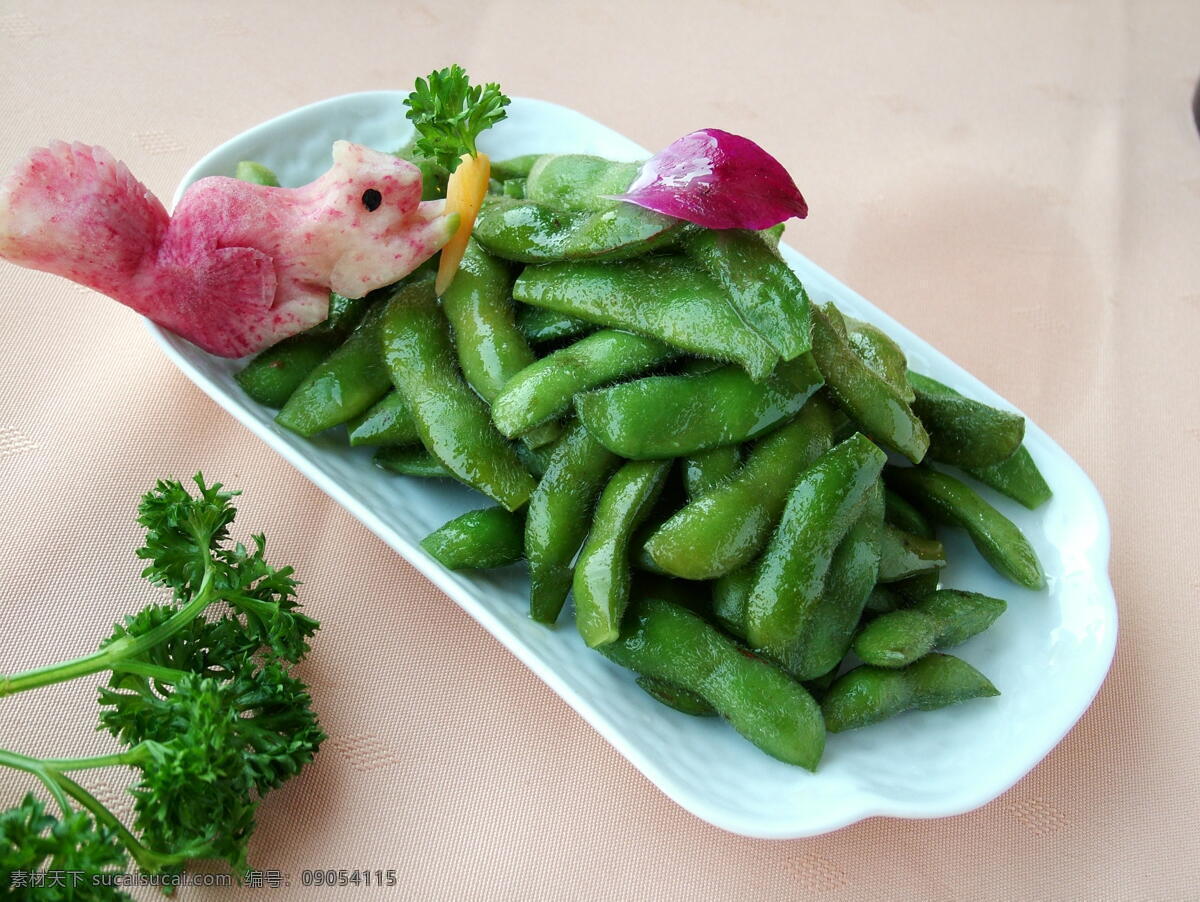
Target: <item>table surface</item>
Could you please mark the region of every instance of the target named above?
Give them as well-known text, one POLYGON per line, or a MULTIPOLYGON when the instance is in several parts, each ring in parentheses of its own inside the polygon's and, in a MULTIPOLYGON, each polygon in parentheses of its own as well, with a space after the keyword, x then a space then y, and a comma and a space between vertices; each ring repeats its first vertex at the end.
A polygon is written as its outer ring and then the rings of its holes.
MULTIPOLYGON (((729 835, 676 808, 526 669, 409 566, 202 394, 162 356, 133 312, 58 278, 0 265, 0 610, 7 617, 0 672, 86 652, 114 619, 156 597, 136 576, 134 501, 159 475, 203 473, 242 489, 240 527, 267 532, 275 560, 295 562, 307 606, 324 624, 304 673, 330 739, 314 765, 262 804, 252 861, 292 874, 292 887, 269 898, 319 898, 297 884, 302 867, 396 869, 410 898, 581 899, 1175 899, 1197 892, 1197 630, 1200 410, 1194 343, 1200 333, 1200 140, 1189 109, 1200 67, 1200 6, 1190 2, 1111 3, 899 0, 822 4, 768 0, 661 2, 324 3, 103 4, 2 0, 0 17, 0 170, 34 144, 61 137, 105 145, 164 199, 194 159, 237 132, 298 105, 350 91, 407 87, 415 76, 457 60, 477 77, 576 108, 653 148, 704 125, 754 136, 793 172, 813 211, 787 240, 1018 404, 1084 466, 1104 495, 1114 527, 1112 570, 1123 624, 1114 669, 1091 710, 1042 764, 1000 799, 968 815, 932 821, 871 820, 823 837, 775 843, 729 835)), ((46 755, 108 748, 88 727, 93 688, 81 684, 8 699, 0 710, 0 745, 46 755)), ((86 783, 122 811, 121 772, 94 772, 86 783)), ((15 803, 30 781, 0 774, 0 807, 15 803)), ((251 890, 184 890, 184 901, 251 897, 251 890)), ((384 898, 380 891, 345 891, 335 898, 384 898)))

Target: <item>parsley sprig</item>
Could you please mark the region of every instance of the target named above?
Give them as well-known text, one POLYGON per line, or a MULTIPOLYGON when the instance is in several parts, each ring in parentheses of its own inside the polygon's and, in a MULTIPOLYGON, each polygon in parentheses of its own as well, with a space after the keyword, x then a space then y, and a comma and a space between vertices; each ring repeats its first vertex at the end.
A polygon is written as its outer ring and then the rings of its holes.
POLYGON ((92 655, 0 678, 0 696, 108 671, 108 684, 99 688, 99 726, 118 739, 124 750, 106 755, 78 758, 36 758, 0 748, 0 764, 24 770, 39 779, 62 813, 56 818, 33 795, 0 816, 0 870, 65 869, 63 862, 90 862, 87 869, 121 868, 128 853, 143 872, 179 870, 192 858, 224 858, 239 876, 245 869, 247 847, 260 797, 296 774, 312 759, 323 739, 307 688, 289 669, 306 655, 318 622, 299 612, 292 569, 268 564, 264 536, 254 536, 250 547, 228 541, 235 494, 195 476, 198 494, 193 496, 176 480, 161 481, 141 501, 138 518, 147 535, 136 555, 148 561, 142 576, 172 591, 172 602, 151 605, 122 620, 92 655), (133 823, 129 827, 67 773, 116 765, 136 768, 133 823))
POLYGON ((413 146, 415 152, 442 165, 451 172, 455 170, 463 154, 477 156, 476 139, 480 133, 506 118, 505 108, 511 100, 501 92, 499 84, 470 85, 467 73, 456 63, 449 67, 434 71, 426 78, 417 78, 414 89, 406 100, 407 118, 412 121, 419 136, 413 146))

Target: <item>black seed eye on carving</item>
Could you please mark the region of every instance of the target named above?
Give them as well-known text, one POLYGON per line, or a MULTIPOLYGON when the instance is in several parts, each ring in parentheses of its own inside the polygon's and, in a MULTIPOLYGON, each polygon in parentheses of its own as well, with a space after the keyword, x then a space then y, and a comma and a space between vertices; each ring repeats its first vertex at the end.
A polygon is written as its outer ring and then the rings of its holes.
POLYGON ((382 204, 382 197, 380 192, 375 189, 368 189, 362 195, 361 200, 365 208, 370 212, 374 211, 382 204))

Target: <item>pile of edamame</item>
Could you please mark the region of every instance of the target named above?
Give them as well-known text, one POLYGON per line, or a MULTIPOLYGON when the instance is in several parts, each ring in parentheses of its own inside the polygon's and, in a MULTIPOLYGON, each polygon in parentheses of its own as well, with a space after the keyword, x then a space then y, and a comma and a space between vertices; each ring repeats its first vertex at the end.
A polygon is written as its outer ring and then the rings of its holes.
MULTIPOLYGON (((828 733, 859 728, 912 709, 927 710, 999 693, 989 680, 966 662, 942 652, 987 628, 1006 608, 1002 600, 939 586, 946 557, 937 528, 963 529, 988 564, 1019 586, 1040 590, 1046 583, 1036 553, 1021 531, 972 487, 972 479, 1035 509, 1051 492, 1024 446, 1024 418, 976 401, 909 369, 901 348, 878 328, 811 301, 776 249, 780 231, 712 231, 607 198, 628 188, 639 166, 580 155, 532 155, 494 165, 492 187, 453 285, 435 298, 430 266, 359 301, 334 296, 328 321, 259 355, 237 378, 253 399, 279 409, 277 423, 305 437, 342 427, 351 445, 378 446, 377 465, 413 477, 454 479, 477 490, 495 503, 453 519, 422 541, 425 550, 450 569, 528 564, 531 618, 553 626, 572 594, 575 625, 586 644, 636 674, 638 685, 661 703, 693 716, 719 715, 760 749, 785 762, 815 770, 828 733)), ((435 197, 446 181, 434 163, 416 160, 425 173, 426 197, 435 197)))

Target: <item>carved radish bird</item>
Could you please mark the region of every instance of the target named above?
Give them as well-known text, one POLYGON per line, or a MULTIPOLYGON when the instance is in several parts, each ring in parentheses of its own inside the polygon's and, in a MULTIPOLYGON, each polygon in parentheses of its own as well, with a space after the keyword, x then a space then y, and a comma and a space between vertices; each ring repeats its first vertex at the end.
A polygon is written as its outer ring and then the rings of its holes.
POLYGON ((421 201, 421 172, 408 161, 340 140, 333 145, 333 168, 313 182, 298 188, 270 188, 224 177, 202 178, 187 189, 173 214, 103 148, 59 142, 32 151, 0 184, 0 256, 22 266, 57 274, 106 294, 214 354, 232 358, 254 353, 327 318, 330 290, 354 299, 403 277, 441 248, 455 231, 459 217, 444 214, 444 201, 421 201))

